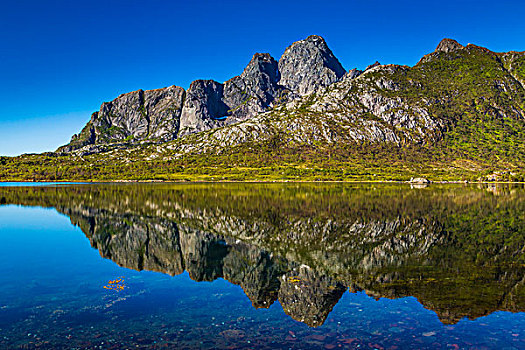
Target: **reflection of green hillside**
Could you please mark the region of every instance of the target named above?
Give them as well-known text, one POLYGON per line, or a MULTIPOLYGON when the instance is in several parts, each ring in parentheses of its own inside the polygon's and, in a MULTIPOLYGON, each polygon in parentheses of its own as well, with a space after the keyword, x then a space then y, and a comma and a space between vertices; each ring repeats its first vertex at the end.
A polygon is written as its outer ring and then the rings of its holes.
POLYGON ((126 267, 176 274, 186 269, 195 280, 212 280, 221 276, 241 285, 256 307, 267 307, 278 298, 291 315, 311 325, 322 324, 324 317, 307 318, 307 312, 326 315, 337 300, 341 286, 366 290, 370 295, 393 297, 415 295, 426 306, 438 312, 443 321, 453 322, 464 316, 476 317, 498 310, 523 311, 525 303, 524 272, 525 210, 525 190, 521 187, 432 186, 424 189, 411 189, 407 186, 388 185, 296 184, 160 184, 156 185, 86 185, 30 188, 14 187, 0 189, 1 203, 53 207, 67 215, 81 228, 101 254, 126 267), (302 289, 303 300, 292 291, 302 289))

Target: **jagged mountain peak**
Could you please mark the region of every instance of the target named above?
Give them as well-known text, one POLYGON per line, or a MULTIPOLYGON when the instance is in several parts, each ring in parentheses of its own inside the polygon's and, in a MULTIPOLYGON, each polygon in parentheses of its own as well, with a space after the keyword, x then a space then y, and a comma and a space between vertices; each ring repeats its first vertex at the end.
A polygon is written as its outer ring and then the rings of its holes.
POLYGON ((365 68, 365 72, 366 71, 373 68, 381 65, 382 64, 378 61, 375 61, 373 64, 369 65, 365 68))
MULTIPOLYGON (((264 73, 268 75, 270 79, 276 82, 278 81, 280 77, 278 69, 278 62, 268 53, 255 53, 241 75, 241 77, 246 78, 252 76, 256 74, 264 73)), ((234 76, 231 80, 236 78, 234 76)))
POLYGON ((426 62, 432 61, 435 58, 439 58, 441 53, 445 53, 446 54, 455 52, 459 52, 467 47, 458 43, 455 39, 445 38, 440 41, 435 50, 423 56, 416 65, 416 66, 426 62))
POLYGON ((305 39, 298 41, 292 44, 293 45, 298 44, 302 42, 307 42, 314 43, 317 45, 322 46, 327 48, 328 47, 325 40, 322 36, 316 35, 310 35, 305 39))
POLYGON ((341 78, 346 72, 346 71, 330 49, 322 37, 315 35, 311 35, 305 39, 296 42, 289 46, 279 60, 279 69, 281 76, 279 83, 284 86, 300 95, 306 95, 316 91, 320 88, 328 86, 341 78))
POLYGON ((435 52, 441 51, 442 52, 449 52, 461 49, 465 48, 464 47, 463 45, 459 44, 456 40, 448 38, 443 38, 436 48, 435 52))
POLYGON ((274 60, 274 58, 268 53, 255 53, 252 58, 250 62, 256 61, 260 61, 260 60, 268 62, 274 60))
POLYGON ((187 134, 198 132, 248 119, 271 108, 275 105, 321 89, 339 80, 346 72, 321 36, 312 35, 289 46, 278 63, 269 53, 255 53, 242 73, 222 83, 212 80, 201 79, 193 81, 187 91, 175 86, 154 90, 138 90, 121 95, 112 101, 103 103, 99 111, 71 143, 58 150, 67 152, 89 145, 97 145, 141 141, 165 142, 187 134))
POLYGON ((278 66, 278 62, 268 53, 256 53, 252 58, 244 70, 241 75, 235 77, 224 83, 224 95, 223 100, 230 107, 227 123, 233 123, 237 121, 244 120, 267 110, 271 104, 280 93, 282 89, 278 84, 280 77, 278 66))

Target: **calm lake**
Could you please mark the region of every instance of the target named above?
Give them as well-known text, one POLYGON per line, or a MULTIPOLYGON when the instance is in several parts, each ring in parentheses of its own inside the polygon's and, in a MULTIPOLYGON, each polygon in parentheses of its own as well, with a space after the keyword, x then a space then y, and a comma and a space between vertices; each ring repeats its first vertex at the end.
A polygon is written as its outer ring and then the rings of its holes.
POLYGON ((122 348, 316 349, 525 349, 525 188, 519 185, 433 185, 415 188, 405 184, 57 184, 38 186, 12 184, 0 187, 0 237, 2 244, 0 284, 0 349, 122 348))

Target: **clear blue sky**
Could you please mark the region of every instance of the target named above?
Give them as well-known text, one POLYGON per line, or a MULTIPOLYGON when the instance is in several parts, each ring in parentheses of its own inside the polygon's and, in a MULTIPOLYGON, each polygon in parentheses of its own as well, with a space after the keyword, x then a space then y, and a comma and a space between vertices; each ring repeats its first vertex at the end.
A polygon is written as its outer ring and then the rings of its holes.
POLYGON ((102 102, 111 100, 119 94, 139 89, 154 89, 175 84, 187 88, 192 80, 203 78, 224 81, 240 73, 255 52, 268 52, 278 59, 288 45, 311 34, 322 35, 346 69, 363 68, 374 62, 414 65, 421 56, 432 51, 442 38, 451 36, 463 44, 474 43, 496 51, 525 51, 525 0, 475 1, 334 1, 248 1, 206 1, 111 0, 17 1, 0 0, 0 155, 15 155, 23 153, 48 151, 68 142, 71 135, 79 131, 102 102))

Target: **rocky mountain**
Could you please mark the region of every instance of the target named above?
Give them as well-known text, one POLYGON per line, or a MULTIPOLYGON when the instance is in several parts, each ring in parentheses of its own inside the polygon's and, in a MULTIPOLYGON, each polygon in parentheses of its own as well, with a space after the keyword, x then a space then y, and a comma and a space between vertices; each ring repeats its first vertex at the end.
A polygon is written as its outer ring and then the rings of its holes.
POLYGON ((169 180, 192 179, 282 179, 395 180, 426 176, 436 179, 473 180, 524 180, 525 174, 525 52, 497 53, 473 44, 462 45, 451 39, 443 39, 434 51, 425 56, 413 67, 375 62, 362 71, 355 68, 346 72, 321 37, 312 36, 291 45, 277 62, 268 54, 255 54, 242 74, 223 83, 207 80, 196 80, 187 91, 176 87, 129 93, 103 104, 79 135, 44 161, 40 156, 1 160, 6 166, 0 172, 0 178, 37 179, 158 179, 169 180), (57 156, 63 167, 50 168, 57 156))
POLYGON ((279 61, 279 69, 281 76, 279 83, 300 96, 307 95, 317 91, 321 88, 326 87, 339 80, 346 72, 345 70, 329 48, 323 38, 319 36, 312 35, 306 39, 295 43, 286 49, 279 61))
POLYGON ((325 145, 351 145, 365 142, 380 143, 397 147, 409 145, 425 145, 432 151, 445 145, 453 147, 460 153, 478 156, 477 150, 492 153, 515 154, 517 162, 525 161, 525 151, 519 144, 524 136, 523 131, 525 124, 525 90, 522 82, 525 72, 525 53, 494 53, 486 49, 471 44, 465 47, 450 39, 445 39, 438 46, 436 51, 424 57, 414 67, 372 64, 363 73, 353 70, 323 90, 278 106, 247 121, 211 132, 201 133, 189 139, 182 139, 163 148, 176 157, 191 152, 204 153, 208 150, 214 151, 242 144, 278 137, 281 143, 294 146, 319 142, 325 145), (506 130, 504 136, 496 130, 506 130))
POLYGON ((312 93, 339 80, 346 72, 327 45, 323 38, 312 35, 306 39, 292 44, 285 52, 278 62, 267 53, 256 53, 242 73, 223 83, 210 80, 197 80, 192 83, 187 91, 179 87, 173 86, 161 89, 144 91, 140 90, 119 96, 113 101, 103 103, 99 112, 95 112, 87 125, 78 135, 74 135, 70 143, 58 150, 66 152, 92 145, 121 143, 126 142, 134 144, 146 141, 163 142, 176 139, 182 136, 207 130, 242 121, 269 110, 275 105, 294 98, 312 93))

